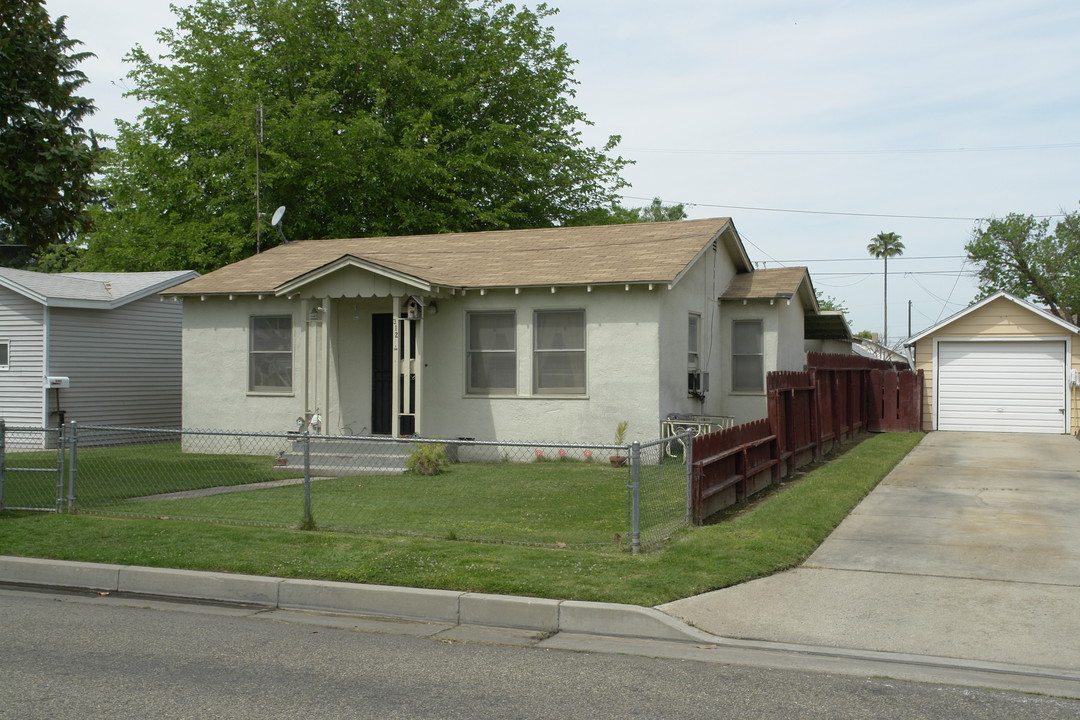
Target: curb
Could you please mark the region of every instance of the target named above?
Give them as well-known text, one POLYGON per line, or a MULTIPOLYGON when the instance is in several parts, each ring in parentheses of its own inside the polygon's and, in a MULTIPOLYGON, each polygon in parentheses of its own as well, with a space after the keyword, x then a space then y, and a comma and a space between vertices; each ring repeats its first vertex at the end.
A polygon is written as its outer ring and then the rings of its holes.
POLYGON ((254 605, 283 610, 308 610, 446 623, 454 625, 476 625, 555 633, 571 633, 656 640, 714 643, 719 639, 652 608, 622 604, 574 601, 326 581, 301 580, 222 573, 0 556, 0 583, 47 588, 70 589, 254 605))

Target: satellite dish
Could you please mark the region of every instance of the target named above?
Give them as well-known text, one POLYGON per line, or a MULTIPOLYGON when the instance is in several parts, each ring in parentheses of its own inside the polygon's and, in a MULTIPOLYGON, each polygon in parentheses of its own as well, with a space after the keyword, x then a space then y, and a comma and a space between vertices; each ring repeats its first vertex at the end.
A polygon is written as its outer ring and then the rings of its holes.
POLYGON ((272 216, 271 221, 271 226, 275 227, 279 227, 283 217, 285 210, 285 206, 279 206, 275 211, 272 216))
POLYGON ((284 244, 289 244, 281 226, 281 222, 286 209, 285 206, 279 206, 272 215, 271 222, 271 226, 277 228, 284 244))

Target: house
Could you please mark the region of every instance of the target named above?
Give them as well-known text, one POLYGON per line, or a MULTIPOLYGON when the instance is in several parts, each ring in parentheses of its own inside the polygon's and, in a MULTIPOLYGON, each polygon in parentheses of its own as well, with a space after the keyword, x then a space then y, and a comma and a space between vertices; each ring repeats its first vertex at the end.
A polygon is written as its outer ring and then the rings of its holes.
POLYGON ((911 365, 911 357, 879 343, 876 332, 873 339, 861 337, 853 337, 852 353, 865 357, 890 362, 911 365))
POLYGON ((915 367, 925 372, 923 429, 973 431, 1071 434, 1077 426, 1077 385, 1069 380, 1080 364, 1076 339, 1079 327, 1011 294, 999 292, 978 302, 938 324, 908 339, 905 344, 914 350, 915 367))
POLYGON ((29 427, 56 427, 63 419, 99 424, 178 427, 180 423, 181 395, 180 361, 182 308, 179 302, 164 301, 157 293, 198 276, 195 271, 134 273, 75 273, 49 274, 0 267, 0 416, 7 424, 29 427))
POLYGON ((672 413, 733 416, 739 423, 766 415, 765 372, 776 369, 801 370, 804 363, 804 317, 818 310, 806 268, 755 270, 731 220, 721 218, 663 223, 295 242, 271 249, 168 290, 166 296, 184 298, 184 426, 279 432, 307 428, 327 434, 418 434, 428 437, 610 443, 619 420, 630 421, 629 439, 657 438, 661 419, 672 413))

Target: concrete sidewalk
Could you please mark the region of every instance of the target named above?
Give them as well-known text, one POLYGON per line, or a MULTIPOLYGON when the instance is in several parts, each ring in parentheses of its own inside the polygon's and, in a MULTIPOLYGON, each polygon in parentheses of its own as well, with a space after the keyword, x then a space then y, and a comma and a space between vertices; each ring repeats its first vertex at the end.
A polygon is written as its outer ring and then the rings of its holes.
POLYGON ((934 432, 927 436, 830 536, 802 567, 767 578, 663 605, 659 609, 698 628, 723 637, 1022 665, 1080 671, 1080 535, 1080 442, 1071 436, 934 432))
POLYGON ((653 608, 610 603, 573 601, 325 581, 290 579, 222 573, 0 556, 0 584, 72 590, 83 590, 155 598, 219 602, 253 606, 270 610, 300 610, 466 626, 493 627, 523 630, 545 635, 560 632, 669 641, 712 643, 717 639, 653 608))

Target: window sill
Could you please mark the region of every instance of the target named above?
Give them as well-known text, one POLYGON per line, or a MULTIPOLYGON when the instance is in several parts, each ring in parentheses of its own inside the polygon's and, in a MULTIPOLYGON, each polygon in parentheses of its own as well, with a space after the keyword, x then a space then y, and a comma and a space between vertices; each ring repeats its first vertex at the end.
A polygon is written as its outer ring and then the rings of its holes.
POLYGON ((490 395, 466 394, 461 397, 467 400, 523 400, 527 401, 532 400, 589 400, 588 394, 559 395, 555 394, 545 395, 523 395, 519 394, 513 395, 490 395))
POLYGON ((252 397, 295 397, 295 392, 291 390, 287 391, 278 392, 262 391, 247 391, 245 396, 252 397))
POLYGON ((765 390, 755 391, 738 391, 734 390, 729 393, 729 395, 734 396, 754 396, 765 397, 767 394, 765 390))

